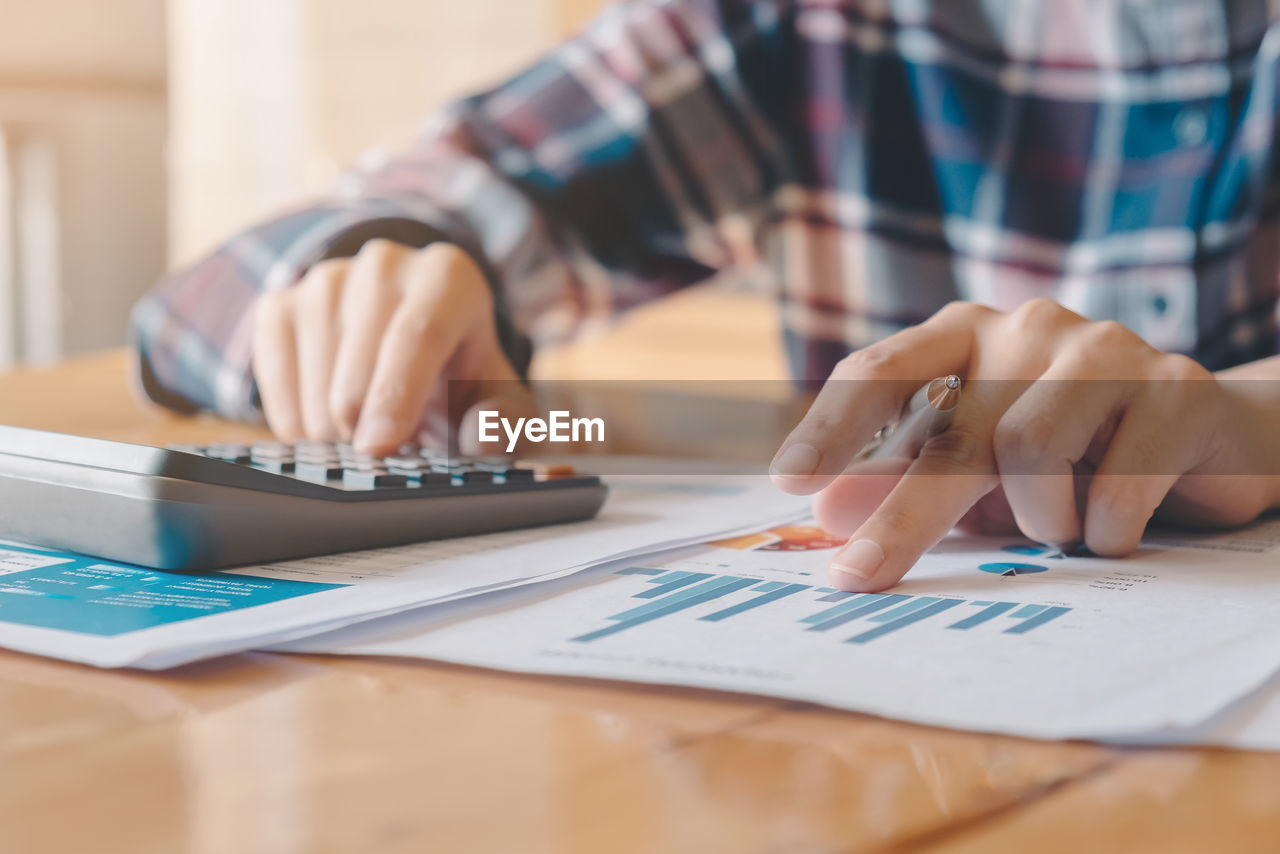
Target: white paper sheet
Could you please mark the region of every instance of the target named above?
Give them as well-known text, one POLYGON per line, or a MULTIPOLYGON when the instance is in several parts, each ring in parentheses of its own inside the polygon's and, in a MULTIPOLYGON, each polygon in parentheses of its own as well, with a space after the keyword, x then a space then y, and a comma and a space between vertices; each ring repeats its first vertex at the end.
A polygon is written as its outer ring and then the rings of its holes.
POLYGON ((208 575, 157 572, 12 544, 0 546, 0 646, 102 666, 167 667, 229 652, 248 649, 424 604, 552 578, 612 559, 668 545, 695 543, 720 533, 749 529, 795 518, 807 512, 807 501, 778 493, 763 476, 642 476, 607 477, 612 492, 596 520, 262 566, 208 575))
POLYGON ((1123 746, 1206 746, 1258 751, 1280 751, 1280 679, 1273 678, 1262 687, 1230 705, 1204 722, 1190 727, 1175 727, 1108 740, 1123 746))
MULTIPOLYGON (((414 612, 286 645, 291 650, 421 657, 500 669, 692 686, 783 697, 934 725, 1047 738, 1121 739, 1164 734, 1174 742, 1265 682, 1280 663, 1280 568, 1277 561, 1280 524, 1271 520, 1239 533, 1206 538, 1164 537, 1125 561, 1049 556, 1031 544, 1008 539, 949 538, 886 596, 843 596, 823 587, 823 567, 831 554, 800 534, 744 539, 732 547, 701 547, 659 560, 617 562, 562 581, 414 612)), ((1280 720, 1280 704, 1264 714, 1280 720)))

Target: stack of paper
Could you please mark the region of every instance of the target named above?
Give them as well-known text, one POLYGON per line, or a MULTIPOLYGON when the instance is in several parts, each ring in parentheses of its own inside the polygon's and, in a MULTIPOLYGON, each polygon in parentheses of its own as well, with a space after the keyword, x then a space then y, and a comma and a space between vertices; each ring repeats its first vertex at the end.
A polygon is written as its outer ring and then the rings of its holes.
POLYGON ((105 666, 166 667, 249 648, 418 657, 501 669, 751 692, 936 725, 1047 738, 1085 738, 1140 743, 1201 743, 1280 750, 1280 619, 1280 523, 1272 519, 1228 535, 1151 535, 1136 556, 1122 561, 1063 555, 1015 538, 951 537, 921 561, 901 586, 881 594, 848 594, 825 586, 825 566, 838 542, 812 525, 806 500, 779 494, 763 476, 638 476, 610 477, 611 496, 598 520, 201 575, 158 572, 14 544, 0 544, 0 646, 105 666))
POLYGON ((291 650, 420 657, 516 671, 606 678, 720 689, 789 698, 928 724, 1039 737, 1222 744, 1266 748, 1280 747, 1280 698, 1271 695, 1236 708, 1232 705, 1265 683, 1280 664, 1280 581, 1275 552, 1280 526, 1273 520, 1232 535, 1204 538, 1166 537, 1125 561, 1058 556, 1024 540, 953 537, 923 559, 901 586, 884 594, 854 595, 823 587, 823 570, 832 546, 816 530, 798 526, 647 560, 619 561, 561 581, 406 614, 289 644, 291 650))
POLYGON ((160 572, 15 544, 0 544, 0 646, 106 667, 166 668, 199 659, 268 645, 419 606, 552 579, 614 559, 756 529, 805 515, 806 501, 781 494, 762 476, 640 476, 610 477, 610 498, 596 520, 289 562, 202 575, 160 572))

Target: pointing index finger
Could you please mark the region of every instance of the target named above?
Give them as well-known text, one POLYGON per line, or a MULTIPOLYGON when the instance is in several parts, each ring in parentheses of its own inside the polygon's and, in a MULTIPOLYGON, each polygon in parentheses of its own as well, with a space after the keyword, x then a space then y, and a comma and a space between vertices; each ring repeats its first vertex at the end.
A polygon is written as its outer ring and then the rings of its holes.
POLYGON ((487 285, 469 258, 454 248, 439 244, 435 252, 431 247, 415 256, 412 277, 379 345, 376 364, 355 433, 354 444, 365 453, 385 453, 410 439, 448 363, 468 337, 476 337, 479 323, 492 324, 487 285))
POLYGON ((770 474, 778 487, 793 494, 810 494, 820 490, 840 474, 881 427, 895 419, 908 399, 926 383, 942 375, 966 373, 976 327, 992 313, 989 309, 967 303, 953 303, 926 321, 852 354, 838 365, 803 419, 785 440, 770 466, 770 474))
POLYGON ((953 426, 928 441, 897 485, 831 561, 831 581, 844 590, 877 591, 896 584, 924 553, 944 537, 975 504, 998 485, 999 479, 990 437, 995 426, 989 414, 999 408, 970 396, 962 402, 953 426))

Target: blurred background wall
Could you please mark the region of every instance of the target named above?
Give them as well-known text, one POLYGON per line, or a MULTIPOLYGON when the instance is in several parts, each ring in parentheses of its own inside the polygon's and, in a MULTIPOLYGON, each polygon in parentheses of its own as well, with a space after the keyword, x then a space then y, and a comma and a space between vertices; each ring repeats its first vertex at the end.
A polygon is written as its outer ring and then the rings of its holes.
POLYGON ((171 257, 178 263, 200 255, 239 224, 328 187, 338 172, 371 146, 404 144, 429 112, 450 99, 495 82, 532 61, 603 3, 599 0, 205 0, 170 0, 171 186, 171 257))
POLYGON ((169 266, 194 259, 239 227, 280 207, 324 190, 337 172, 370 146, 404 144, 432 108, 521 67, 592 15, 601 0, 70 0, 6 4, 0 35, 0 369, 18 362, 37 363, 124 343, 128 308, 169 266))
POLYGON ((166 188, 162 154, 167 122, 165 0, 41 0, 5 3, 0 35, 0 367, 18 360, 50 361, 65 351, 91 349, 120 343, 129 305, 166 262, 166 188))

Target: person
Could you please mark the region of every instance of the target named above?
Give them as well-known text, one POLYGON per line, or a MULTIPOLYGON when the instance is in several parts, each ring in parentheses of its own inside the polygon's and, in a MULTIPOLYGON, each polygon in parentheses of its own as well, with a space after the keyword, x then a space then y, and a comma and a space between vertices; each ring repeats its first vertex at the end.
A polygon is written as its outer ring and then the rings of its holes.
POLYGON ((142 386, 159 403, 265 420, 283 438, 349 439, 371 453, 393 450, 439 411, 443 382, 519 378, 530 350, 719 272, 774 285, 796 380, 822 391, 775 457, 772 474, 783 489, 816 497, 819 522, 850 540, 831 561, 833 584, 866 592, 890 587, 955 524, 1016 529, 1045 544, 1082 543, 1100 557, 1131 553, 1152 517, 1205 525, 1241 525, 1280 502, 1280 363, 1277 354, 1277 90, 1280 29, 1262 0, 1170 0, 1118 3, 1082 0, 634 0, 609 8, 589 29, 519 76, 434 116, 411 149, 349 174, 332 195, 241 233, 207 259, 167 278, 134 313, 142 386), (921 381, 949 373, 964 377, 964 395, 951 428, 925 445, 916 460, 847 465, 921 381))

